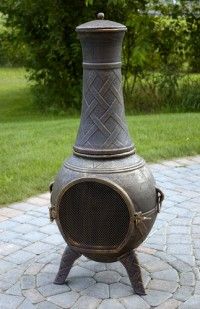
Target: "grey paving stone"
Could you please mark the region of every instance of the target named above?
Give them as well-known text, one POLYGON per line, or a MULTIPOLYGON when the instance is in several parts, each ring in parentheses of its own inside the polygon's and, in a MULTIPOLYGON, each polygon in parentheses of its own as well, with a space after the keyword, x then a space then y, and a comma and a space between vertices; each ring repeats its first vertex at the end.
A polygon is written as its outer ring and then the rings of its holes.
POLYGON ((73 306, 72 309, 96 309, 98 305, 101 301, 101 300, 96 298, 85 295, 83 296, 81 296, 78 300, 73 306))
POLYGON ((165 251, 166 247, 165 243, 161 244, 163 243, 160 244, 150 243, 148 243, 148 247, 150 248, 154 248, 153 249, 161 251, 165 251))
POLYGON ((170 254, 175 255, 179 254, 177 255, 183 255, 181 254, 186 255, 184 254, 191 255, 192 253, 192 246, 189 244, 171 244, 167 246, 167 252, 170 254))
MULTIPOLYGON (((177 203, 176 206, 172 207, 168 210, 166 211, 170 211, 172 213, 177 214, 181 219, 181 217, 188 218, 192 218, 194 214, 192 214, 194 213, 190 211, 192 210, 188 210, 183 208, 179 209, 181 208, 177 207, 177 203)), ((175 229, 171 229, 170 231, 173 235, 175 229)), ((177 230, 177 233, 182 232, 179 229, 179 232, 177 230)), ((182 229, 185 230, 185 235, 187 230, 187 229, 182 229)), ((178 205, 182 206, 182 203, 181 203, 178 205)))
POLYGON ((16 227, 14 228, 15 232, 23 234, 33 231, 37 229, 37 226, 31 225, 32 224, 23 223, 21 224, 20 224, 16 227))
POLYGON ((180 283, 181 285, 190 286, 194 286, 195 284, 195 276, 193 272, 184 272, 186 273, 181 273, 180 276, 180 283))
POLYGON ((178 308, 182 309, 199 309, 200 307, 200 296, 195 295, 191 297, 190 297, 187 301, 178 308))
POLYGON ((185 301, 190 297, 191 297, 192 294, 194 290, 194 287, 186 286, 181 286, 181 287, 177 289, 177 291, 173 294, 173 298, 174 298, 181 301, 185 301))
POLYGON ((44 218, 46 217, 37 217, 39 218, 32 217, 34 218, 30 221, 32 225, 35 225, 39 227, 45 226, 49 223, 49 219, 48 217, 44 218))
POLYGON ((81 295, 86 295, 91 296, 96 298, 105 299, 109 298, 109 286, 106 284, 102 283, 98 283, 94 285, 93 285, 86 289, 81 291, 81 295))
POLYGON ((63 237, 60 235, 58 234, 54 234, 56 235, 51 235, 45 238, 43 238, 43 242, 55 245, 59 245, 60 244, 65 243, 63 237))
POLYGON ((161 261, 160 260, 158 257, 153 256, 149 254, 143 253, 137 253, 137 254, 139 261, 142 265, 147 264, 153 261, 156 263, 161 261))
POLYGON ((49 284, 53 282, 55 278, 55 274, 53 273, 40 273, 37 275, 36 284, 38 287, 49 284))
POLYGON ((22 234, 14 232, 15 231, 3 231, 5 232, 1 232, 0 236, 0 240, 7 242, 11 241, 9 240, 13 241, 16 237, 17 238, 19 239, 22 234))
POLYGON ((193 244, 194 248, 199 249, 200 247, 200 238, 197 238, 193 237, 193 244))
POLYGON ((8 289, 7 288, 6 294, 14 295, 18 296, 22 296, 20 282, 17 282, 17 283, 13 285, 8 289))
POLYGON ((39 241, 36 242, 24 248, 24 250, 25 250, 32 253, 39 254, 43 253, 44 252, 51 252, 51 251, 53 248, 53 246, 49 244, 44 243, 39 241))
POLYGON ((157 279, 169 281, 173 281, 177 282, 179 281, 179 277, 177 271, 174 269, 170 269, 166 270, 164 270, 157 272, 155 272, 152 274, 152 278, 157 279))
POLYGON ((192 228, 192 234, 200 234, 200 225, 193 225, 192 228))
MULTIPOLYGON (((167 198, 167 200, 165 199, 162 204, 162 208, 164 208, 167 213, 166 209, 167 210, 169 208, 174 207, 175 203, 171 201, 170 202, 167 198)), ((163 188, 164 190, 166 189, 164 188, 163 188)))
POLYGON ((37 212, 38 207, 37 206, 35 210, 35 206, 34 209, 29 211, 29 215, 30 215, 36 218, 41 218, 41 217, 45 218, 49 215, 48 214, 47 212, 45 216, 45 214, 38 211, 37 212))
POLYGON ((200 271, 198 267, 193 267, 192 269, 195 276, 195 278, 198 282, 200 279, 200 271))
POLYGON ((45 300, 43 296, 35 289, 29 289, 27 290, 23 290, 22 294, 29 300, 31 301, 31 303, 35 304, 41 302, 45 300))
POLYGON ((55 264, 48 263, 50 264, 45 265, 43 269, 42 268, 41 272, 52 273, 56 274, 57 273, 59 268, 59 264, 55 265, 55 264))
POLYGON ((86 277, 73 277, 68 279, 67 278, 67 283, 71 289, 77 292, 81 292, 80 291, 89 287, 95 284, 96 284, 96 282, 93 278, 89 277, 88 278, 86 277))
MULTIPOLYGON (((36 211, 39 213, 40 213, 40 217, 49 218, 49 209, 50 203, 46 204, 48 205, 44 205, 44 207, 37 207, 36 211)), ((49 222, 50 224, 50 221, 49 222)))
POLYGON ((172 294, 168 292, 152 290, 146 290, 147 295, 141 297, 151 306, 158 306, 165 302, 168 299, 172 296, 172 294))
POLYGON ((39 206, 37 205, 41 206, 44 206, 50 204, 48 203, 50 202, 45 199, 37 197, 32 197, 30 198, 26 200, 25 199, 25 203, 36 205, 39 206))
POLYGON ((24 235, 20 234, 20 238, 15 238, 11 240, 7 241, 10 243, 21 246, 22 248, 26 246, 30 245, 30 241, 29 241, 22 239, 24 235))
POLYGON ((6 256, 6 260, 12 262, 16 264, 22 264, 28 261, 34 257, 35 255, 35 254, 22 250, 20 250, 16 252, 11 254, 8 256, 6 256))
POLYGON ((190 234, 190 227, 186 226, 169 226, 168 229, 168 234, 174 234, 172 235, 177 234, 182 234, 180 235, 185 234, 187 235, 190 234))
POLYGON ((19 309, 34 309, 35 307, 31 302, 29 299, 25 299, 22 303, 18 308, 19 309))
POLYGON ((195 248, 194 253, 194 254, 196 258, 196 259, 200 259, 200 249, 195 248))
POLYGON ((123 304, 126 309, 148 309, 150 308, 149 304, 142 299, 142 298, 137 295, 133 295, 122 299, 120 299, 121 303, 123 304))
POLYGON ((161 211, 158 215, 160 219, 167 221, 171 221, 176 220, 175 217, 176 219, 176 214, 171 214, 167 212, 166 213, 163 209, 162 212, 161 211))
POLYGON ((192 199, 191 198, 191 202, 199 204, 199 197, 199 196, 192 199))
POLYGON ((119 298, 129 296, 133 294, 133 290, 131 286, 126 285, 119 282, 120 283, 115 283, 110 285, 110 297, 113 298, 119 298))
POLYGON ((180 272, 181 272, 191 271, 191 266, 180 260, 174 260, 176 261, 172 261, 171 264, 174 268, 180 272))
MULTIPOLYGON (((24 223, 28 223, 32 222, 33 218, 34 219, 36 218, 26 213, 24 214, 23 214, 12 219, 14 220, 11 222, 15 223, 13 222, 24 223)), ((21 225, 16 225, 19 226, 21 225)))
POLYGON ((160 220, 159 221, 155 221, 154 225, 154 229, 156 229, 157 230, 162 228, 162 229, 166 227, 168 224, 166 221, 160 220))
POLYGON ((15 265, 15 268, 12 269, 3 274, 4 280, 5 280, 12 283, 13 284, 15 284, 20 278, 22 274, 23 274, 26 267, 27 266, 21 266, 15 265))
POLYGON ((19 202, 21 203, 14 203, 9 205, 9 208, 12 208, 18 210, 25 211, 25 212, 30 210, 34 208, 34 206, 23 202, 19 202))
POLYGON ((20 226, 20 223, 15 222, 17 221, 13 221, 9 219, 7 220, 6 220, 2 222, 1 223, 1 229, 4 231, 10 231, 14 229, 16 229, 14 228, 20 226))
POLYGON ((192 221, 192 219, 190 218, 185 218, 181 217, 183 218, 177 218, 172 220, 169 224, 172 225, 176 226, 179 225, 186 226, 190 226, 192 221))
POLYGON ((59 265, 60 263, 61 258, 61 254, 55 253, 57 252, 54 252, 50 253, 48 255, 44 254, 42 257, 37 260, 40 263, 45 263, 43 264, 49 263, 53 263, 54 265, 54 260, 57 259, 57 263, 55 264, 59 265))
POLYGON ((105 271, 101 272, 98 272, 94 277, 94 279, 98 282, 106 283, 109 284, 114 283, 119 281, 121 277, 118 272, 112 271, 105 271))
POLYGON ((200 266, 200 260, 196 260, 197 267, 198 266, 200 266))
POLYGON ((2 274, 14 268, 16 265, 8 261, 3 260, 2 258, 0 261, 0 274, 2 274))
POLYGON ((200 281, 196 281, 194 294, 200 295, 200 281))
POLYGON ((38 291, 45 297, 51 296, 54 295, 59 294, 70 291, 70 288, 66 285, 68 284, 60 285, 56 285, 52 283, 54 282, 50 283, 52 284, 44 285, 38 288, 38 291))
POLYGON ((78 298, 79 296, 79 294, 73 291, 69 291, 71 292, 68 292, 52 296, 48 297, 48 299, 47 300, 63 308, 71 308, 78 298))
POLYGON ((33 263, 26 269, 25 274, 31 275, 35 275, 39 273, 39 272, 44 266, 44 264, 40 263, 33 263))
POLYGON ((23 234, 23 239, 25 239, 32 242, 35 242, 45 238, 47 235, 45 233, 37 232, 39 231, 34 231, 29 233, 28 233, 24 235, 23 234))
POLYGON ((20 296, 8 295, 0 293, 0 308, 3 309, 15 309, 21 304, 24 299, 24 298, 20 296))
POLYGON ((143 266, 147 271, 151 272, 155 272, 167 269, 171 268, 170 267, 167 263, 163 261, 159 261, 155 263, 155 262, 156 261, 152 260, 153 261, 145 264, 143 264, 143 266))
POLYGON ((68 278, 77 277, 93 277, 95 273, 95 272, 85 268, 78 266, 74 266, 70 271, 69 276, 68 274, 68 278))
POLYGON ((58 227, 54 224, 49 224, 45 226, 44 226, 39 229, 40 232, 45 233, 50 235, 53 234, 58 233, 58 227))
MULTIPOLYGON (((195 199, 191 199, 185 202, 181 203, 182 208, 186 210, 186 211, 190 211, 191 215, 192 218, 194 214, 194 212, 199 212, 199 203, 197 203, 196 204, 195 199)), ((199 199, 199 197, 196 198, 199 199)))
POLYGON ((21 278, 21 288, 24 289, 31 289, 35 287, 35 276, 31 275, 23 275, 21 278))
POLYGON ((104 300, 103 300, 99 306, 98 309, 123 309, 125 308, 121 303, 116 300, 108 299, 104 300))
POLYGON ((20 246, 18 246, 14 244, 6 243, 2 243, 4 244, 0 244, 0 254, 4 256, 8 255, 20 249, 20 246))
POLYGON ((194 221, 193 219, 193 224, 198 225, 200 225, 200 216, 195 216, 194 221))
POLYGON ((11 282, 7 282, 1 274, 0 279, 0 292, 4 292, 5 291, 11 287, 12 287, 13 283, 11 282))
POLYGON ((35 307, 38 309, 58 309, 62 307, 59 307, 54 304, 47 301, 45 301, 40 303, 35 307))
POLYGON ((159 306, 155 307, 158 309, 175 309, 179 308, 179 307, 181 304, 181 302, 177 300, 173 299, 170 299, 168 300, 159 306))
POLYGON ((154 279, 150 281, 148 285, 148 289, 154 289, 158 291, 164 291, 172 293, 175 292, 178 287, 178 286, 177 282, 173 281, 169 281, 157 279, 154 279))
POLYGON ((176 254, 177 259, 181 260, 182 261, 191 266, 195 266, 195 260, 194 256, 187 254, 189 255, 179 254, 180 255, 176 254))
POLYGON ((191 236, 189 235, 184 235, 184 237, 180 234, 181 235, 177 234, 169 234, 171 235, 167 235, 167 243, 172 244, 191 244, 191 236))
POLYGON ((106 264, 102 263, 94 262, 96 261, 89 260, 82 264, 83 267, 88 269, 94 272, 97 272, 106 270, 106 264))
POLYGON ((48 200, 49 202, 50 198, 50 192, 46 191, 48 192, 43 193, 39 195, 38 194, 38 198, 42 198, 48 200))
POLYGON ((127 276, 127 274, 126 270, 123 265, 119 262, 115 262, 113 263, 108 263, 107 266, 108 270, 116 271, 117 272, 121 275, 123 276, 127 276))
POLYGON ((85 256, 83 255, 77 260, 83 262, 87 262, 88 260, 89 259, 85 256))
POLYGON ((0 209, 0 215, 10 218, 12 218, 20 215, 24 213, 23 212, 19 210, 13 209, 8 207, 4 207, 0 209))
POLYGON ((158 251, 154 254, 163 260, 164 261, 169 263, 169 264, 177 259, 175 258, 177 257, 171 256, 173 255, 168 254, 165 252, 160 252, 158 251))
POLYGON ((150 243, 156 244, 161 243, 165 243, 166 241, 166 235, 157 235, 156 234, 152 235, 151 237, 149 237, 147 241, 144 242, 147 243, 149 244, 150 243))

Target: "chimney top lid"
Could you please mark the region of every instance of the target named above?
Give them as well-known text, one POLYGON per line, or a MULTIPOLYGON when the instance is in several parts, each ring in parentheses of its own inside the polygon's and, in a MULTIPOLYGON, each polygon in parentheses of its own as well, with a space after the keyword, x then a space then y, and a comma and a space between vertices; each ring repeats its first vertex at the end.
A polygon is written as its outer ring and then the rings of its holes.
POLYGON ((104 13, 100 12, 97 15, 97 19, 92 21, 87 22, 76 27, 76 31, 79 32, 109 32, 122 31, 126 31, 127 29, 125 25, 112 21, 108 20, 104 20, 104 13))

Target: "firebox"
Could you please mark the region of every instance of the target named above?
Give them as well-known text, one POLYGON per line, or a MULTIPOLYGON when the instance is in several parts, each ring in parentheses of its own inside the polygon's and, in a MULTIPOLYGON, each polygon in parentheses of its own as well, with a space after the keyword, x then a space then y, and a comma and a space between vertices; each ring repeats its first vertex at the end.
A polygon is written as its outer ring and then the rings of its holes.
POLYGON ((73 154, 64 164, 57 176, 54 183, 50 186, 51 196, 50 219, 55 220, 64 239, 68 245, 63 254, 59 270, 54 283, 63 285, 75 260, 82 255, 99 262, 113 262, 119 260, 125 266, 135 293, 140 295, 145 294, 139 264, 134 250, 142 243, 150 231, 160 209, 164 194, 157 188, 153 177, 144 160, 135 153, 135 147, 130 138, 125 118, 122 87, 121 66, 121 52, 123 37, 127 29, 124 25, 104 19, 104 13, 99 13, 96 20, 81 25, 76 28, 82 47, 83 61, 83 93, 81 119, 76 141, 73 150, 73 154))

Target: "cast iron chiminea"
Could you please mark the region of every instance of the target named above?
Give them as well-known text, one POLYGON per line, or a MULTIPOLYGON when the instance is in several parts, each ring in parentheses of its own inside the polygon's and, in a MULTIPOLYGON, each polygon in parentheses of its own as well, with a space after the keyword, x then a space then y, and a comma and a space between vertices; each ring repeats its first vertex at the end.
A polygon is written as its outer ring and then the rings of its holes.
POLYGON ((73 155, 65 162, 52 187, 50 214, 51 220, 55 220, 64 239, 68 244, 63 255, 58 273, 55 280, 55 284, 63 284, 75 260, 82 255, 99 262, 108 262, 121 261, 127 271, 132 285, 136 293, 141 295, 145 293, 142 281, 140 269, 134 250, 142 243, 151 229, 161 205, 163 198, 162 192, 156 188, 154 178, 142 159, 135 154, 135 149, 130 138, 125 118, 121 76, 121 48, 126 27, 118 23, 103 19, 103 13, 98 13, 98 19, 81 25, 76 28, 82 46, 83 60, 83 94, 81 120, 73 155))

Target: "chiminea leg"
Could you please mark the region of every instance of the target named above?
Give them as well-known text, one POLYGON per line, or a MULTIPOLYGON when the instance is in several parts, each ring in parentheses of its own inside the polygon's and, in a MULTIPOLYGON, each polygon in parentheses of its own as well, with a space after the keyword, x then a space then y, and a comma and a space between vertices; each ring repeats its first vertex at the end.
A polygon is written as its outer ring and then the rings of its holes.
POLYGON ((121 258, 120 261, 126 269, 127 272, 132 286, 136 294, 141 295, 146 295, 142 280, 141 272, 138 260, 135 252, 133 250, 121 258))
POLYGON ((81 254, 73 250, 69 247, 68 246, 66 247, 61 259, 59 270, 54 281, 54 285, 55 284, 61 285, 64 284, 67 277, 73 264, 77 258, 78 259, 81 255, 81 254))

